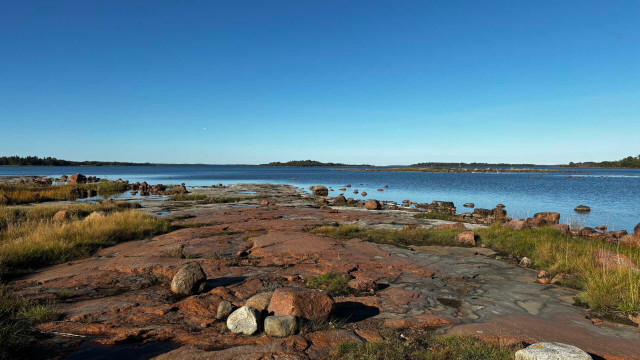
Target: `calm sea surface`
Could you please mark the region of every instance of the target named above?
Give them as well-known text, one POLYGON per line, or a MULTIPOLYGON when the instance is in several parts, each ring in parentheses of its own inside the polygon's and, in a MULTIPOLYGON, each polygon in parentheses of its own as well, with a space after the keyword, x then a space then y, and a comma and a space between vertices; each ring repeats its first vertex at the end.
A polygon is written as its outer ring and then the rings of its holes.
POLYGON ((157 166, 104 167, 0 167, 0 176, 31 175, 56 176, 78 173, 114 180, 120 178, 131 181, 145 181, 149 183, 178 184, 183 182, 190 186, 206 186, 221 183, 266 183, 289 184, 305 189, 312 185, 321 184, 336 189, 329 195, 337 196, 339 188, 346 184, 353 185, 344 195, 348 197, 363 198, 352 193, 353 189, 368 192, 368 198, 401 202, 404 198, 419 202, 430 202, 434 200, 454 201, 460 212, 466 211, 462 204, 468 202, 475 203, 476 207, 492 208, 499 203, 505 204, 509 215, 515 218, 531 216, 538 211, 556 211, 562 213, 562 221, 590 226, 608 225, 611 230, 631 230, 640 220, 640 170, 587 169, 577 173, 520 173, 443 173, 346 171, 329 168, 276 167, 203 165, 161 165, 157 166), (584 216, 574 212, 573 207, 580 204, 589 205, 593 211, 584 216), (390 185, 382 192, 375 191, 385 185, 390 185))

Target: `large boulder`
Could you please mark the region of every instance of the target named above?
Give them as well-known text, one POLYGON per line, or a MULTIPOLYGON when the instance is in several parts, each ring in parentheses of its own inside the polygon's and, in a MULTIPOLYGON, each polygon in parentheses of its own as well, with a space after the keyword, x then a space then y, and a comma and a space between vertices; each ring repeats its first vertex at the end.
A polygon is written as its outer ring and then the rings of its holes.
POLYGON ((264 325, 264 330, 266 334, 270 336, 283 337, 293 335, 297 332, 298 328, 296 317, 291 315, 285 316, 270 316, 265 318, 264 325))
POLYGON ((68 219, 70 215, 68 211, 66 210, 60 210, 54 214, 53 219, 55 221, 63 221, 68 219))
POLYGON ((334 303, 333 298, 326 294, 316 291, 306 289, 294 288, 279 288, 274 291, 268 310, 269 313, 273 312, 274 315, 279 316, 292 315, 310 320, 323 321, 327 319, 333 307, 334 303))
POLYGON ((343 194, 339 195, 333 199, 332 204, 333 206, 337 206, 346 205, 347 201, 343 194))
POLYGON ((588 353, 574 346, 560 343, 550 342, 542 342, 533 344, 524 349, 517 351, 515 355, 515 360, 591 360, 592 358, 588 353))
POLYGON ((475 233, 472 231, 463 231, 462 233, 458 234, 457 238, 456 238, 458 242, 462 243, 460 244, 475 246, 476 244, 475 237, 475 233))
POLYGON ((556 212, 542 212, 534 214, 534 219, 538 219, 543 220, 544 224, 559 224, 560 216, 560 214, 556 212))
POLYGON ((206 279, 206 275, 201 266, 195 262, 190 262, 182 267, 173 278, 171 285, 171 290, 175 293, 181 295, 191 295, 196 294, 204 290, 206 279))
POLYGON ((259 311, 267 310, 273 294, 272 290, 268 292, 265 292, 257 294, 251 297, 246 301, 245 305, 254 308, 259 311))
POLYGON ((369 210, 380 210, 382 207, 379 201, 374 199, 372 199, 366 201, 364 207, 369 210))
POLYGON ((67 183, 70 184, 79 184, 88 182, 86 176, 83 175, 78 173, 78 174, 71 175, 71 176, 67 178, 67 183))
POLYGON ((634 228, 634 232, 636 235, 640 235, 640 223, 638 223, 634 228))
POLYGON ((591 210, 589 206, 583 205, 579 205, 574 208, 575 213, 576 212, 590 212, 591 210))
POLYGON ((310 188, 310 189, 314 195, 321 196, 327 196, 329 192, 328 188, 322 185, 317 185, 310 188))
POLYGON ((570 226, 567 224, 553 224, 555 225, 551 225, 551 228, 561 233, 566 235, 570 234, 570 226))
POLYGON ((624 270, 628 269, 635 270, 639 270, 638 266, 635 264, 633 262, 628 256, 604 249, 598 249, 593 251, 593 257, 596 263, 604 268, 611 269, 619 269, 624 270))
POLYGON ((505 226, 510 228, 514 230, 518 230, 529 229, 530 227, 525 220, 512 220, 505 224, 505 226))
POLYGON ((241 333, 247 335, 252 335, 258 331, 260 322, 260 313, 255 309, 249 306, 244 306, 239 308, 229 315, 226 322, 228 328, 231 332, 236 333, 241 333))

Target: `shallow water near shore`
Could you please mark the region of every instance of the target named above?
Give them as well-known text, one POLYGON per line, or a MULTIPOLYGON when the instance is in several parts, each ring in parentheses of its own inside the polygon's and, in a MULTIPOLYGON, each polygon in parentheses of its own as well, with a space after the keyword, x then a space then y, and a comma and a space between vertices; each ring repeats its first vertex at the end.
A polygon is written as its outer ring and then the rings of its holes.
POLYGON ((235 166, 215 165, 159 165, 155 166, 49 167, 0 167, 0 176, 38 175, 51 176, 70 175, 76 173, 114 180, 120 178, 131 181, 146 181, 151 184, 177 184, 184 183, 188 186, 208 186, 216 184, 251 183, 265 183, 288 184, 307 190, 309 186, 320 184, 333 188, 330 197, 343 193, 347 196, 362 199, 362 191, 369 193, 364 199, 390 200, 399 202, 406 199, 418 202, 430 202, 434 200, 453 201, 460 212, 469 211, 461 205, 470 202, 481 208, 492 208, 499 203, 505 204, 509 215, 515 218, 531 216, 538 211, 556 211, 562 214, 561 222, 594 227, 605 224, 611 230, 631 230, 640 220, 640 169, 557 169, 563 172, 545 173, 450 173, 362 171, 348 171, 332 168, 235 166), (576 205, 590 205, 592 212, 583 214, 577 213, 573 210, 576 205), (347 184, 352 185, 344 192, 337 190, 347 184), (360 194, 352 194, 355 189, 359 190, 360 194))

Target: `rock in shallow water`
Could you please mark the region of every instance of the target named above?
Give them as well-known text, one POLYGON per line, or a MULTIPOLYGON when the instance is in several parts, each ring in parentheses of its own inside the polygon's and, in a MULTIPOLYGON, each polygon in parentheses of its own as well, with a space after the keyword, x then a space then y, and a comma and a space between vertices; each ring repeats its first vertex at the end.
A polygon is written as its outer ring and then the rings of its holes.
POLYGON ((239 308, 232 313, 227 319, 227 328, 234 333, 242 333, 246 335, 251 335, 257 332, 259 327, 260 317, 260 313, 254 308, 245 305, 245 306, 239 308))
POLYGON ((264 330, 267 335, 272 336, 280 337, 284 337, 295 334, 298 328, 297 323, 296 317, 291 315, 286 316, 270 316, 265 319, 264 326, 264 330))
POLYGON ((591 356, 582 350, 574 346, 560 343, 550 342, 543 342, 539 343, 533 344, 526 348, 518 351, 515 355, 515 360, 592 360, 591 356))
POLYGON ((190 262, 180 269, 173 278, 171 285, 171 290, 175 293, 181 295, 189 295, 196 294, 204 290, 206 279, 206 275, 200 265, 195 262, 190 262))

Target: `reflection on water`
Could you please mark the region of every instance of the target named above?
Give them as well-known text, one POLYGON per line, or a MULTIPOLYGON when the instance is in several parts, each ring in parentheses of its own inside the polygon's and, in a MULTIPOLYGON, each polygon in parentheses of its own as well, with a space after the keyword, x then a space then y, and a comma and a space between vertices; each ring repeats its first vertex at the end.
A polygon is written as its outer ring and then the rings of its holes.
MULTIPOLYGON (((482 208, 492 208, 499 203, 504 203, 511 217, 526 217, 540 211, 557 211, 561 213, 563 222, 583 223, 587 226, 607 225, 612 230, 624 229, 631 230, 640 220, 640 170, 590 169, 574 169, 581 173, 548 173, 540 174, 518 173, 446 173, 345 171, 327 168, 183 165, 158 165, 160 166, 102 167, 0 167, 0 175, 37 175, 54 176, 67 175, 80 172, 86 175, 115 180, 121 178, 132 182, 145 181, 151 184, 179 184, 184 182, 188 186, 208 186, 221 183, 226 185, 236 183, 270 183, 289 184, 307 190, 310 185, 322 184, 335 190, 329 193, 333 196, 343 193, 348 197, 362 199, 361 192, 368 192, 367 198, 400 202, 404 199, 420 202, 430 202, 434 200, 454 201, 459 212, 464 211, 462 203, 471 202, 482 208), (588 205, 593 210, 586 215, 573 212, 574 207, 581 204, 588 205), (344 192, 337 190, 347 184, 353 185, 344 192), (390 186, 379 191, 385 184, 390 186), (356 189, 360 190, 358 194, 352 193, 356 189)), ((125 197, 131 194, 120 194, 125 197)))

